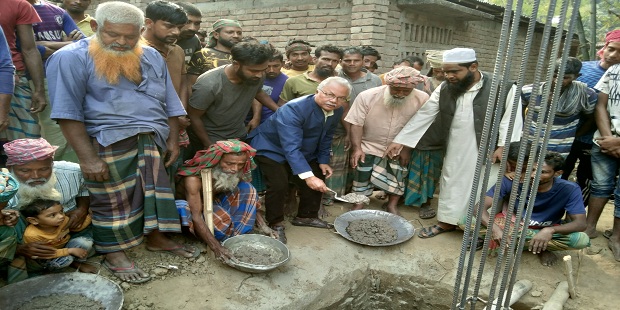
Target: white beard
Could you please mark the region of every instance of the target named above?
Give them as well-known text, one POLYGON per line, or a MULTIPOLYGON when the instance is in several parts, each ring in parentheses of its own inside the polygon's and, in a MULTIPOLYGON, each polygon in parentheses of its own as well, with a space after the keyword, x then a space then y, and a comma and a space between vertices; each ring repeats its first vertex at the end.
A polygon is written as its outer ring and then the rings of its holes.
POLYGON ((397 108, 403 105, 413 93, 413 91, 408 95, 402 98, 394 98, 390 93, 389 86, 385 88, 384 95, 384 103, 387 107, 392 108, 397 108))
POLYGON ((225 172, 221 168, 221 166, 217 165, 212 170, 212 178, 214 179, 213 188, 214 191, 219 193, 224 192, 230 192, 236 190, 237 186, 241 179, 243 172, 233 173, 235 174, 225 172))
POLYGON ((25 182, 20 182, 19 187, 17 193, 18 201, 18 207, 21 208, 21 207, 29 204, 38 199, 60 201, 62 197, 61 193, 54 188, 58 180, 53 172, 50 178, 46 183, 41 185, 33 186, 27 184, 28 181, 32 181, 32 179, 25 182))

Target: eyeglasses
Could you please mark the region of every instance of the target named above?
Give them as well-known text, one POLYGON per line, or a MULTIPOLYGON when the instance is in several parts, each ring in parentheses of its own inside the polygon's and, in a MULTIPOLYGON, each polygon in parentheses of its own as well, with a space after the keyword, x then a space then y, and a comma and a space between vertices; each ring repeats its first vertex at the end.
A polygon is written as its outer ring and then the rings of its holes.
POLYGON ((337 101, 342 102, 346 102, 348 101, 348 97, 336 97, 335 94, 331 93, 328 93, 322 90, 323 89, 317 89, 321 92, 329 99, 334 99, 337 101))

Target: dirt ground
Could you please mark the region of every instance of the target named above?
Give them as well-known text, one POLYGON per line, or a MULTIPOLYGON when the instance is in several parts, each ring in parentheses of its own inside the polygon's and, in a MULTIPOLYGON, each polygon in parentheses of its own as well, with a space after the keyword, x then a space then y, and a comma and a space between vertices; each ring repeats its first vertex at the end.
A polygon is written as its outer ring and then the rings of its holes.
MULTIPOLYGON (((367 247, 350 242, 329 230, 286 225, 288 244, 292 257, 288 264, 266 274, 248 274, 221 264, 208 251, 193 262, 167 254, 147 252, 142 245, 129 252, 137 264, 155 276, 151 282, 140 285, 121 284, 126 293, 124 310, 162 309, 359 309, 359 304, 384 299, 382 309, 446 309, 451 302, 462 237, 462 232, 447 233, 431 239, 414 238, 400 245, 388 247, 367 247), (179 270, 169 270, 155 266, 159 264, 178 266, 179 270)), ((577 271, 578 252, 561 252, 558 256, 572 255, 574 269, 578 276, 578 298, 567 302, 564 309, 615 309, 619 303, 620 263, 615 262, 606 245, 607 239, 600 237, 592 240, 591 255, 583 255, 581 266, 577 271)), ((533 288, 514 308, 529 309, 541 304, 548 299, 559 281, 565 280, 563 264, 545 268, 533 254, 524 253, 517 278, 533 281, 533 288)), ((420 226, 433 224, 435 220, 419 220, 416 208, 401 207, 402 215, 419 230, 420 226)), ((487 263, 481 291, 487 295, 496 259, 490 258, 487 263)), ((599 232, 611 228, 613 205, 608 205, 599 223, 599 232)), ((327 208, 331 215, 326 219, 331 222, 339 215, 347 211, 349 207, 339 203, 327 208)), ((383 201, 372 198, 370 208, 379 209, 383 201)), ((185 237, 177 237, 179 241, 200 245, 197 240, 185 237)), ((102 275, 113 278, 108 272, 102 270, 102 275)))

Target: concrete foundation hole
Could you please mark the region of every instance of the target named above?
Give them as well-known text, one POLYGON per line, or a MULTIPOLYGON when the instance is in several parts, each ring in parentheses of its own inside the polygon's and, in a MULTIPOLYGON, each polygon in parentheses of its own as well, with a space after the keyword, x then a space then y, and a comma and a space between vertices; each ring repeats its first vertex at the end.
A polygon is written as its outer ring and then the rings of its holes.
MULTIPOLYGON (((430 280, 420 277, 397 274, 374 270, 368 270, 364 272, 355 272, 351 274, 352 280, 338 283, 343 284, 350 283, 350 288, 341 297, 333 296, 335 292, 343 290, 322 288, 322 294, 332 295, 319 297, 319 301, 326 302, 319 309, 334 309, 377 310, 382 309, 431 310, 450 309, 453 295, 453 289, 450 285, 430 280)), ((511 309, 518 310, 530 309, 531 307, 517 303, 511 309)), ((477 303, 476 309, 483 309, 485 304, 477 303)))

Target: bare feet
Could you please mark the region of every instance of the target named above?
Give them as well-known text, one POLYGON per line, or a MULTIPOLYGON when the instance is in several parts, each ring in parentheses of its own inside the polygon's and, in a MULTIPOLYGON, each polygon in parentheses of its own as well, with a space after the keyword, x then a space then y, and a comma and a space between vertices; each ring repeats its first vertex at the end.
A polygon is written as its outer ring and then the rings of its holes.
POLYGON ((398 206, 396 205, 388 205, 390 204, 386 205, 386 211, 393 214, 400 216, 401 215, 399 211, 398 210, 398 206))
POLYGON ((88 262, 80 262, 74 261, 71 265, 72 267, 77 269, 79 272, 86 273, 90 273, 94 274, 98 272, 98 267, 88 262))
POLYGON ((598 237, 599 233, 596 231, 596 227, 588 227, 584 232, 588 235, 590 239, 594 239, 594 238, 598 237))
POLYGON ((619 262, 620 262, 620 242, 614 242, 611 238, 608 242, 608 246, 610 250, 611 250, 615 260, 619 262))
POLYGON ((135 266, 134 262, 131 262, 123 251, 108 253, 103 263, 104 266, 117 277, 121 280, 126 282, 133 283, 142 283, 150 280, 151 278, 148 274, 139 268, 135 266))
POLYGON ((556 264, 558 260, 557 256, 553 253, 549 251, 543 251, 538 254, 540 261, 543 266, 552 266, 556 264))
POLYGON ((364 207, 365 206, 361 203, 357 204, 354 204, 352 208, 351 207, 351 211, 356 210, 362 210, 364 207))
POLYGON ((177 243, 170 239, 160 232, 156 230, 150 233, 147 239, 146 246, 147 250, 154 251, 166 251, 173 254, 186 258, 192 258, 196 257, 200 254, 200 250, 194 247, 186 245, 185 246, 177 243))

